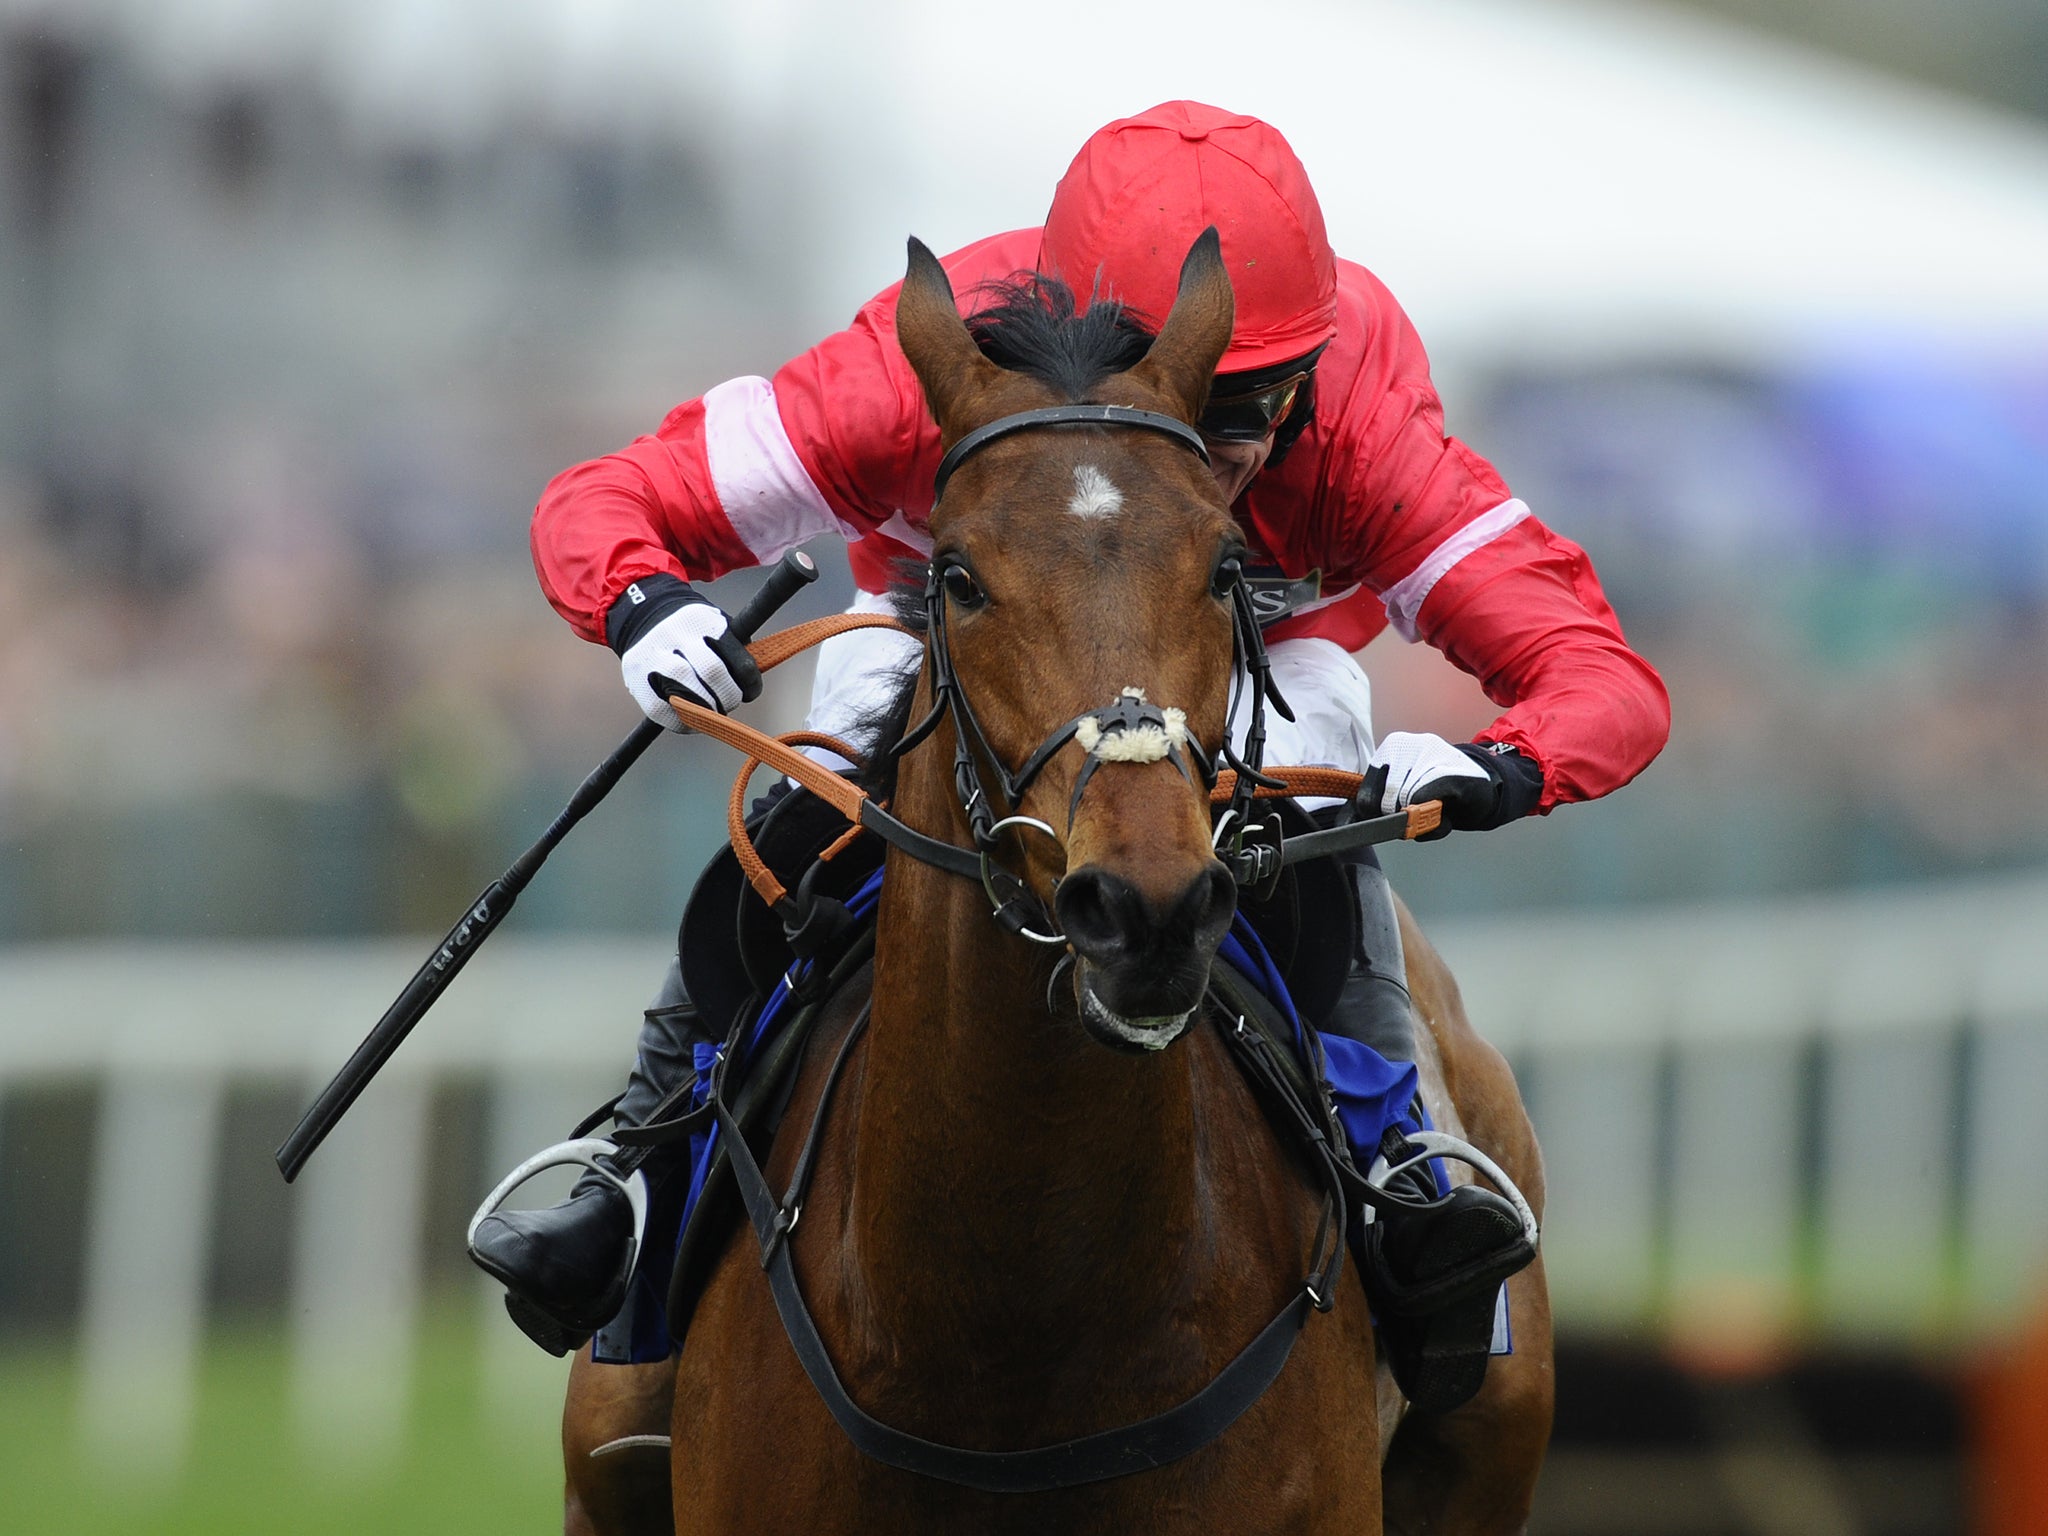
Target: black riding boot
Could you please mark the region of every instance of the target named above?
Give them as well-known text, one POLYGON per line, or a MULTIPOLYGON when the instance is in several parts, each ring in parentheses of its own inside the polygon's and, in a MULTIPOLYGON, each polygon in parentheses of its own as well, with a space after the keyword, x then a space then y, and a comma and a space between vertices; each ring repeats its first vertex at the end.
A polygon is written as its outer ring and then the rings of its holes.
MULTIPOLYGON (((469 1249, 473 1261, 507 1286, 507 1309, 516 1324, 541 1347, 559 1356, 579 1348, 621 1310, 630 1278, 628 1259, 634 1224, 627 1200, 612 1183, 587 1172, 566 1200, 547 1209, 496 1212, 479 1224, 469 1249)), ((621 1128, 644 1124, 670 1092, 694 1076, 689 1006, 677 961, 671 960, 662 988, 644 1015, 637 1060, 612 1118, 621 1128)), ((667 1149, 657 1149, 653 1158, 675 1158, 667 1149)))
MULTIPOLYGON (((1373 1181, 1395 1200, 1379 1208, 1366 1233, 1366 1280, 1389 1365, 1402 1392, 1417 1408, 1442 1413, 1467 1402, 1482 1385, 1493 1338, 1499 1284, 1534 1258, 1534 1222, 1525 1220, 1518 1191, 1510 1198, 1473 1182, 1440 1197, 1426 1159, 1405 1167, 1412 1154, 1400 1132, 1389 1129, 1373 1181)), ((1359 947, 1325 1029, 1368 1044, 1391 1061, 1416 1062, 1416 1028, 1391 887, 1371 847, 1339 855, 1359 907, 1359 947)), ((1439 1147, 1438 1154, 1461 1158, 1465 1143, 1439 1147)), ((1480 1157, 1478 1163, 1492 1178, 1499 1172, 1480 1157)))
POLYGON ((1324 1028, 1371 1046, 1390 1061, 1413 1063, 1416 1058, 1415 1035, 1416 1023, 1406 977, 1404 953, 1390 884, 1371 846, 1332 856, 1346 876, 1358 909, 1357 944, 1352 953, 1347 976, 1324 1028))

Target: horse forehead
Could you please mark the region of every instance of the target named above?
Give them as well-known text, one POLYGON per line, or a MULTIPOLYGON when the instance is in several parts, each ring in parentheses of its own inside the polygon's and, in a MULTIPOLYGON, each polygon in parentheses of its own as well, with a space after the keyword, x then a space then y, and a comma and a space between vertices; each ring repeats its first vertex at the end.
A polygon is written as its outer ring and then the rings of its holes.
MULTIPOLYGON (((980 521, 1005 548, 1067 548, 1078 557, 1099 558, 1104 540, 1112 541, 1121 560, 1178 563, 1196 534, 1225 526, 1228 514, 1191 491, 1187 476, 1199 467, 1184 448, 1146 431, 1112 428, 1055 428, 1033 441, 1030 434, 990 446, 990 491, 979 498, 980 521)), ((975 509, 961 507, 960 512, 974 519, 975 509)))

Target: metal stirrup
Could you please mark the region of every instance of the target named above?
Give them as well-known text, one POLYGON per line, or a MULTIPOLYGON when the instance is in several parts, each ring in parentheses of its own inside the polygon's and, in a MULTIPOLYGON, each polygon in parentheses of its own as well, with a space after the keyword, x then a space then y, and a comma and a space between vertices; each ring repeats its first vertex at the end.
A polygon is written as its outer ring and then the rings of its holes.
POLYGON ((622 1148, 604 1137, 588 1137, 560 1142, 524 1160, 479 1205, 466 1230, 465 1245, 473 1252, 479 1226, 496 1212, 519 1186, 541 1172, 560 1166, 579 1166, 601 1177, 626 1197, 633 1217, 633 1229, 627 1257, 627 1272, 637 1263, 647 1221, 649 1194, 645 1175, 637 1168, 623 1178, 600 1159, 620 1157, 622 1148))
MULTIPOLYGON (((1474 1166, 1512 1204, 1523 1226, 1526 1239, 1534 1247, 1539 1237, 1538 1222, 1527 1200, 1509 1175, 1485 1153, 1461 1138, 1442 1131, 1424 1130, 1401 1133, 1405 1143, 1418 1151, 1391 1166, 1384 1155, 1376 1157, 1367 1176, 1367 1183, 1383 1191, 1394 1177, 1440 1156, 1474 1166)), ((1376 1217, 1369 1203, 1363 1218, 1369 1225, 1376 1217)))

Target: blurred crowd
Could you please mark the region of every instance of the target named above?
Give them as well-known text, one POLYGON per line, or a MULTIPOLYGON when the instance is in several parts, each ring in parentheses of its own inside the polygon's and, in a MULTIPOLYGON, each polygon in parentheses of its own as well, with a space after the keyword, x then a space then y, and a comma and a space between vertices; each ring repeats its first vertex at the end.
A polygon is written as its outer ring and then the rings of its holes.
POLYGON ((1898 336, 1762 371, 1687 365, 1681 360, 1501 379, 1488 405, 1489 442, 1525 494, 1540 498, 1591 549, 1634 637, 1663 669, 1677 705, 1673 746, 1655 772, 1719 809, 1729 841, 1793 834, 1760 884, 1775 890, 1962 873, 2038 860, 2048 847, 2048 726, 2035 702, 2048 695, 2048 361, 1955 357, 1898 336))
MULTIPOLYGON (((542 602, 526 559, 525 518, 549 473, 651 427, 670 403, 746 366, 747 347, 775 329, 755 278, 714 248, 717 211, 680 152, 546 125, 465 147, 362 135, 318 92, 155 79, 120 48, 26 27, 0 35, 7 110, 0 323, 23 344, 0 348, 0 911, 0 934, 370 931, 446 918, 533 835, 563 794, 633 721, 609 656, 574 639, 542 602)), ((597 920, 655 926, 657 913, 596 895, 597 920)))
MULTIPOLYGON (((571 786, 634 720, 605 654, 574 639, 541 600, 526 559, 525 516, 549 473, 652 427, 670 404, 736 372, 767 371, 804 340, 776 298, 785 274, 760 228, 736 229, 715 163, 672 135, 532 121, 459 144, 358 133, 330 101, 292 81, 181 83, 140 71, 120 49, 24 26, 0 30, 6 73, 0 440, 0 940, 99 933, 258 934, 436 928, 534 836, 571 786)), ((1940 354, 1880 335, 1802 364, 1744 367, 1680 356, 1470 370, 1450 402, 1452 423, 1546 519, 1589 546, 1631 634, 1673 685, 1673 746, 1637 787, 1541 824, 1397 856, 1397 879, 1427 910, 1721 895, 1964 873, 2048 856, 2048 733, 2037 701, 2048 695, 2048 367, 1940 354)), ((535 923, 662 927, 715 834, 727 766, 686 746, 642 772, 578 838, 557 892, 528 902, 535 923)), ((1489 714, 1474 685, 1438 659, 1385 638, 1367 653, 1381 728, 1471 730, 1489 714)))

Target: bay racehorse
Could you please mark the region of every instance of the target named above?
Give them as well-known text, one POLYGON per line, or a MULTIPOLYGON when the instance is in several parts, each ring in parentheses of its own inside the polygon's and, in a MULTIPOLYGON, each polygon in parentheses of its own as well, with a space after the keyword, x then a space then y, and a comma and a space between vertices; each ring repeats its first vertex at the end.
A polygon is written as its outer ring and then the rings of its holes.
MULTIPOLYGON (((891 849, 870 970, 836 1000, 814 1035, 784 1125, 810 1125, 837 1057, 800 1222, 788 1238, 794 1276, 833 1369, 861 1410, 901 1432, 972 1451, 1012 1451, 1091 1435, 1155 1416, 1201 1391, 1300 1293, 1320 1238, 1322 1194, 1287 1151, 1203 1008, 1203 988, 1236 891, 1213 851, 1209 797, 1175 749, 1104 761, 1072 742, 1035 754, 1060 728, 1140 687, 1167 731, 1214 751, 1223 739, 1234 661, 1232 612, 1218 578, 1243 551, 1227 506, 1184 432, 1132 428, 1132 412, 1194 423, 1232 327, 1231 287, 1211 233, 1191 251, 1173 310, 1142 361, 1115 372, 1087 315, 1059 319, 1027 369, 1000 368, 977 347, 937 262, 914 241, 897 328, 950 450, 990 423, 1078 401, 1125 407, 1121 422, 1005 432, 961 458, 930 519, 945 657, 928 654, 907 718, 926 719, 948 674, 983 738, 958 751, 961 709, 950 709, 897 767, 892 809, 908 825, 963 850, 976 846, 973 790, 1043 756, 1011 812, 1051 829, 1001 833, 999 856, 1067 946, 1034 944, 997 924, 981 884, 891 849)), ((1409 1414, 1376 1356, 1365 1294, 1348 1262, 1326 1315, 1309 1315, 1271 1388, 1202 1448, 1145 1471, 1043 1492, 989 1492, 886 1465, 857 1451, 801 1368, 762 1273, 758 1243, 742 1228, 712 1274, 676 1360, 646 1367, 574 1365, 565 1422, 569 1531, 750 1533, 1518 1531, 1525 1524, 1552 1414, 1550 1327, 1541 1258, 1509 1283, 1514 1354, 1496 1359, 1477 1398, 1444 1416, 1409 1414)), ((1453 980, 1404 909, 1400 921, 1419 1015, 1424 1098, 1436 1122, 1491 1152, 1541 1212, 1544 1185, 1534 1137, 1505 1062, 1468 1024, 1453 980)), ((800 1134, 782 1135, 766 1169, 778 1190, 798 1159, 800 1134)))

